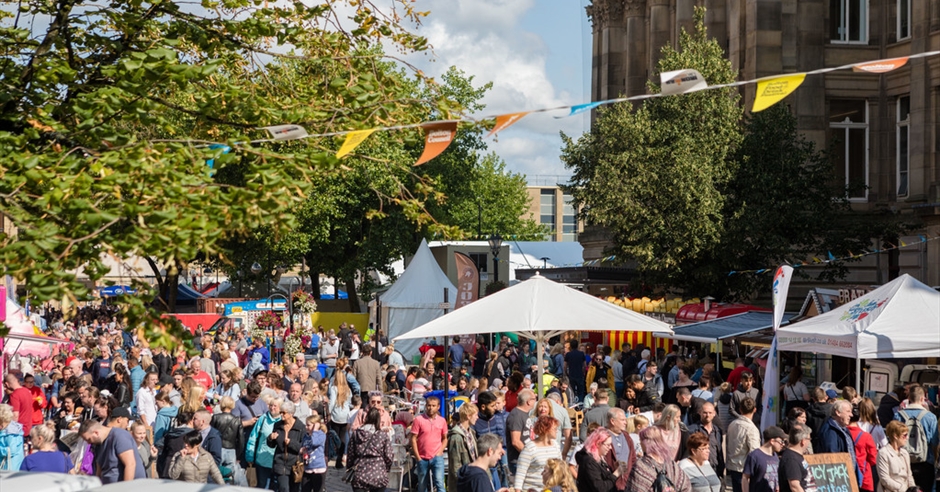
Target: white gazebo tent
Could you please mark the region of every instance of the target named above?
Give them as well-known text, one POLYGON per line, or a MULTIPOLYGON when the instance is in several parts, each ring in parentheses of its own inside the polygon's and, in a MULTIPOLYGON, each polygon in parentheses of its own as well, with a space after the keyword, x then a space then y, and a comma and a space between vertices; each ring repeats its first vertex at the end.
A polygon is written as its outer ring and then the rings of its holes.
MULTIPOLYGON (((391 340, 411 331, 415 328, 443 315, 444 291, 448 292, 447 300, 452 304, 457 301, 457 289, 438 265, 426 241, 422 242, 405 270, 393 285, 379 298, 380 302, 382 323, 386 328, 386 332, 391 340)), ((407 358, 417 354, 421 343, 416 340, 403 343, 396 343, 396 349, 407 358)))
POLYGON ((823 353, 856 359, 856 387, 861 387, 861 359, 940 357, 940 293, 906 274, 855 300, 817 316, 781 327, 777 332, 779 350, 823 353))
POLYGON ((634 312, 555 282, 536 274, 532 278, 488 296, 418 327, 407 333, 397 336, 395 340, 418 339, 433 337, 473 335, 500 332, 513 332, 536 341, 539 360, 538 369, 538 388, 541 395, 543 369, 541 360, 546 340, 569 331, 605 331, 616 330, 631 331, 672 332, 671 325, 634 312))

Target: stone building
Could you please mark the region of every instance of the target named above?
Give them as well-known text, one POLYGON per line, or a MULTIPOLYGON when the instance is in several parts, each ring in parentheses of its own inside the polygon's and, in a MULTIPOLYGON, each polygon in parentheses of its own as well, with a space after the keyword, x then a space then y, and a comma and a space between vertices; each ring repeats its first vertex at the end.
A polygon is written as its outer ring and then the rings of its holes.
MULTIPOLYGON (((940 50, 940 0, 595 0, 586 9, 593 26, 592 99, 598 100, 646 93, 646 81, 659 79, 656 67, 663 44, 677 45, 680 29, 692 30, 694 7, 705 6, 707 31, 723 47, 742 81, 782 73, 792 73, 940 50)), ((854 266, 845 284, 880 284, 906 272, 931 285, 940 285, 940 240, 923 242, 919 235, 936 238, 940 229, 940 55, 911 60, 902 68, 880 75, 842 71, 807 77, 799 89, 784 100, 797 117, 800 131, 820 148, 838 142, 834 173, 848 184, 863 185, 849 197, 855 210, 874 212, 884 208, 919 219, 924 227, 899 240, 914 244, 895 252, 870 255, 854 266)), ((606 234, 588 227, 580 237, 587 260, 600 256, 606 234)), ((742 87, 746 108, 754 99, 755 84, 742 87)))

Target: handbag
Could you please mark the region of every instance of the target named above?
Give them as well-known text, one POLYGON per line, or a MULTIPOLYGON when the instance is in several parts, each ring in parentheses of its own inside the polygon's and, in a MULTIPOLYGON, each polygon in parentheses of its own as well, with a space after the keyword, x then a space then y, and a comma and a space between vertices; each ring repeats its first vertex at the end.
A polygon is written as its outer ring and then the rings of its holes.
MULTIPOLYGON (((299 457, 291 467, 291 478, 294 483, 299 483, 302 481, 304 472, 304 463, 299 457)), ((284 449, 284 455, 285 463, 289 458, 287 446, 285 442, 284 449)), ((285 439, 289 433, 290 429, 286 429, 285 432, 285 439)))

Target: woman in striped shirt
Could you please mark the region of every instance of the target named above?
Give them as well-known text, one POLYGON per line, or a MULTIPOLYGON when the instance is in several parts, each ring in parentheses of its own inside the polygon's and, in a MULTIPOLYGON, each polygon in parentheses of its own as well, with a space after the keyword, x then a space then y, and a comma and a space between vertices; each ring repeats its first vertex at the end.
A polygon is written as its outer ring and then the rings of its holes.
POLYGON ((514 490, 543 489, 542 472, 549 459, 562 459, 559 446, 554 440, 559 423, 557 419, 549 415, 539 416, 533 427, 533 431, 536 437, 526 442, 524 447, 518 459, 514 482, 514 490))

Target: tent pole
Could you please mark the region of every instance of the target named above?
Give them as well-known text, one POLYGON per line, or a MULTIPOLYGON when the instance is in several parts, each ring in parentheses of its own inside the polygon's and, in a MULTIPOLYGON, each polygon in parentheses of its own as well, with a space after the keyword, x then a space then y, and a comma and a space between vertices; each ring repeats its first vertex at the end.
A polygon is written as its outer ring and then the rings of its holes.
POLYGON ((544 397, 543 388, 543 374, 544 370, 543 368, 542 357, 544 349, 544 340, 545 336, 544 332, 536 332, 537 354, 536 358, 537 362, 537 392, 538 398, 544 397))
POLYGON ((859 395, 864 395, 864 391, 862 391, 861 382, 861 359, 857 357, 856 360, 856 389, 859 395))

